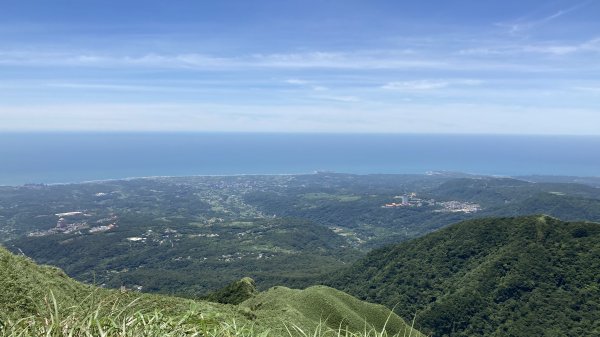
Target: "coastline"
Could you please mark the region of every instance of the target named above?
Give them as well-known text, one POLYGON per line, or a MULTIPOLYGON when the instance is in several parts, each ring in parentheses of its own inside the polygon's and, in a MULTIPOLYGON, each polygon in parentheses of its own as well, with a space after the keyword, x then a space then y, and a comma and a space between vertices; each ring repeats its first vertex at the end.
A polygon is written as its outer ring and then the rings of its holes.
POLYGON ((572 183, 578 183, 578 180, 590 180, 597 181, 600 185, 600 176, 551 175, 515 175, 485 174, 465 172, 441 171, 428 171, 421 173, 357 173, 345 172, 323 171, 314 171, 312 172, 290 173, 252 173, 230 174, 208 174, 186 175, 168 175, 138 176, 118 178, 100 179, 66 182, 39 183, 9 184, 0 184, 0 187, 6 187, 13 188, 39 185, 44 186, 64 186, 90 184, 99 184, 113 182, 140 180, 170 179, 191 178, 216 177, 266 177, 289 176, 301 176, 314 175, 326 173, 331 174, 360 176, 379 175, 393 175, 404 176, 408 175, 421 176, 431 176, 433 175, 463 177, 476 178, 500 178, 521 180, 534 183, 539 182, 530 178, 549 179, 557 179, 572 183))

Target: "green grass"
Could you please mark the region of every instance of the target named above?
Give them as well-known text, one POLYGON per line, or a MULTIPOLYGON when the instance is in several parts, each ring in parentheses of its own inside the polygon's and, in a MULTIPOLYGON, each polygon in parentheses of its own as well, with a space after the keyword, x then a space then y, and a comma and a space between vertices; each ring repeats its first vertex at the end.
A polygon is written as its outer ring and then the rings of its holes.
POLYGON ((136 299, 128 303, 121 303, 113 298, 106 298, 95 305, 84 304, 65 308, 61 307, 52 293, 46 299, 46 305, 34 314, 23 317, 11 317, 11 315, 0 315, 0 337, 25 336, 157 336, 266 336, 254 330, 252 324, 237 324, 235 319, 231 319, 227 322, 221 321, 214 317, 203 314, 201 310, 193 305, 185 311, 174 313, 167 310, 153 309, 147 309, 141 302, 136 299))
MULTIPOLYGON (((136 336, 182 336, 301 337, 395 337, 421 337, 419 333, 406 325, 402 319, 383 306, 366 303, 334 289, 322 286, 316 286, 301 290, 278 287, 256 294, 245 287, 229 287, 222 296, 237 304, 236 292, 243 290, 246 300, 238 305, 224 304, 159 295, 143 294, 132 291, 103 289, 74 281, 58 268, 38 265, 28 258, 14 255, 0 247, 0 337, 37 336, 57 337, 62 336, 84 337, 91 336, 115 337, 136 336)), ((250 279, 243 279, 237 283, 250 283, 250 279)))
POLYGON ((118 298, 106 298, 94 305, 85 304, 62 308, 52 292, 45 299, 45 305, 32 315, 19 317, 4 313, 0 315, 0 337, 35 336, 57 337, 62 336, 85 337, 99 336, 106 337, 144 336, 153 337, 191 336, 220 337, 335 337, 418 337, 422 335, 412 328, 407 328, 394 334, 389 333, 387 324, 393 324, 393 317, 391 313, 379 329, 365 322, 361 330, 353 330, 344 325, 344 320, 339 322, 337 328, 332 328, 326 320, 322 320, 316 325, 305 326, 289 321, 281 320, 274 329, 261 326, 245 320, 237 321, 231 318, 224 320, 204 314, 199 308, 192 306, 186 310, 176 314, 164 310, 144 308, 143 304, 136 299, 127 303, 119 303, 118 298))
MULTIPOLYGON (((251 298, 241 303, 240 307, 253 315, 255 320, 269 326, 276 326, 281 322, 295 322, 296 326, 302 326, 305 331, 328 331, 332 333, 339 330, 372 333, 378 332, 389 336, 409 334, 411 328, 398 316, 383 306, 361 301, 345 293, 326 286, 314 286, 303 290, 293 289, 282 287, 274 287, 251 298)), ((421 336, 419 332, 413 331, 412 336, 421 336)))

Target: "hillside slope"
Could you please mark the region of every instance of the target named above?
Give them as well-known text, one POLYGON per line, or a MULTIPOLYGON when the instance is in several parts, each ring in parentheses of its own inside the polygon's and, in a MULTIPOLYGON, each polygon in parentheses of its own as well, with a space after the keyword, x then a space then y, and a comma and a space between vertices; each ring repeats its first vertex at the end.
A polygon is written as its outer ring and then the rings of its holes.
MULTIPOLYGON (((36 264, 28 258, 14 255, 0 246, 0 336, 35 335, 57 335, 57 329, 66 335, 107 335, 182 336, 198 334, 205 336, 279 336, 285 334, 285 328, 299 327, 305 331, 312 332, 323 320, 322 329, 336 329, 341 326, 355 332, 364 331, 365 322, 381 331, 388 316, 387 332, 393 333, 403 333, 407 328, 401 318, 382 306, 366 303, 334 289, 322 286, 299 290, 277 287, 266 292, 256 294, 245 287, 230 288, 226 298, 240 298, 232 292, 242 290, 243 296, 252 297, 239 305, 222 304, 160 295, 143 294, 132 291, 103 289, 83 284, 71 279, 60 269, 36 264), (130 329, 125 333, 120 329, 130 329)), ((240 283, 253 283, 251 279, 242 279, 240 283)), ((415 330, 411 336, 419 336, 415 330)))
POLYGON ((96 323, 108 332, 115 327, 115 322, 127 323, 130 328, 128 335, 144 334, 150 336, 160 336, 171 331, 174 335, 181 335, 179 329, 196 329, 184 322, 194 322, 194 325, 202 324, 203 328, 210 326, 215 327, 226 321, 236 320, 243 324, 251 324, 235 307, 203 301, 196 301, 174 297, 141 293, 124 290, 110 290, 83 284, 71 279, 61 270, 55 267, 38 265, 27 257, 13 255, 0 246, 0 336, 35 335, 61 335, 55 330, 62 329, 64 335, 101 335, 100 331, 96 330, 96 323), (143 326, 135 325, 141 321, 154 320, 153 328, 160 327, 151 333, 143 326), (86 329, 84 333, 77 329, 86 329), (169 331, 161 330, 168 327, 169 331))
POLYGON ((407 319, 417 313, 417 329, 436 336, 600 336, 600 224, 585 222, 563 222, 547 216, 530 216, 528 217, 479 219, 462 222, 415 240, 374 251, 334 280, 331 285, 365 300, 384 304, 390 307, 396 305, 396 312, 407 319))
POLYGON ((61 269, 50 267, 40 267, 36 265, 28 259, 14 256, 4 249, 0 247, 0 291, 2 296, 0 296, 0 312, 9 312, 19 314, 33 314, 42 304, 44 297, 49 296, 48 289, 50 289, 54 292, 55 296, 61 298, 67 305, 74 305, 82 294, 91 292, 92 288, 76 282, 72 282, 61 269))
POLYGON ((284 287, 274 287, 242 303, 241 307, 251 310, 258 321, 271 325, 277 324, 277 321, 292 322, 296 325, 310 331, 316 327, 317 323, 322 322, 333 329, 341 328, 356 331, 372 330, 381 331, 386 330, 390 335, 395 334, 402 336, 422 336, 419 332, 410 328, 399 316, 392 314, 386 307, 361 301, 343 292, 324 286, 313 286, 303 290, 291 289, 284 287))

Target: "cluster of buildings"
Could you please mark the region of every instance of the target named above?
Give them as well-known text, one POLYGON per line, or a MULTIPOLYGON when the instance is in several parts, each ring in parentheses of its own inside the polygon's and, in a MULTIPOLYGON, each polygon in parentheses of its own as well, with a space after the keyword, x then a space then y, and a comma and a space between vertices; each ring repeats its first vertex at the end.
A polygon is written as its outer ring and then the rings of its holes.
POLYGON ((481 210, 481 206, 479 204, 459 201, 450 201, 438 202, 434 199, 422 199, 417 197, 415 193, 399 195, 393 198, 399 201, 384 204, 381 208, 413 207, 432 206, 442 207, 433 212, 452 212, 473 213, 481 210))
POLYGON ((73 223, 59 222, 56 227, 47 230, 30 232, 27 236, 32 237, 40 237, 60 233, 64 234, 68 234, 73 233, 79 231, 88 227, 88 224, 85 222, 75 222, 73 223))
POLYGON ((130 242, 145 243, 153 243, 161 245, 170 243, 173 248, 175 242, 180 241, 183 235, 176 230, 169 228, 165 228, 162 232, 154 231, 151 229, 149 229, 138 237, 129 237, 124 239, 130 242))
POLYGON ((77 232, 83 229, 89 228, 89 233, 97 233, 111 230, 117 227, 116 222, 116 215, 110 218, 98 220, 98 224, 106 220, 112 220, 113 222, 107 225, 103 225, 94 227, 90 227, 86 218, 90 217, 92 215, 77 211, 58 213, 54 215, 58 217, 58 219, 55 227, 47 230, 35 231, 28 234, 29 237, 38 237, 61 233, 62 234, 68 234, 77 232))
POLYGON ((410 200, 408 196, 407 195, 404 195, 400 196, 396 196, 393 198, 397 199, 401 199, 401 202, 397 202, 387 203, 383 206, 381 207, 386 208, 392 208, 397 207, 410 206, 409 200, 410 200))
POLYGON ((412 193, 396 196, 393 198, 399 201, 383 204, 382 208, 408 207, 412 206, 413 207, 431 206, 435 205, 435 199, 422 199, 417 197, 416 193, 412 193))
POLYGON ((443 202, 439 203, 443 208, 434 212, 450 212, 454 213, 458 212, 467 213, 473 213, 481 210, 481 206, 479 204, 466 202, 454 201, 443 202))
POLYGON ((89 229, 89 233, 95 233, 108 231, 117 227, 117 225, 113 223, 114 224, 105 225, 101 226, 93 227, 89 229))

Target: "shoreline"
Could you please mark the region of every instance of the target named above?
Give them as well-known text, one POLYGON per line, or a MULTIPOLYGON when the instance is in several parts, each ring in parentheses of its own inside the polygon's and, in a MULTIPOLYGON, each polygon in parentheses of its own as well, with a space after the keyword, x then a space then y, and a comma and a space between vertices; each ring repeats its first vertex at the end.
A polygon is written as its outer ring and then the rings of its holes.
MULTIPOLYGON (((291 176, 312 175, 325 172, 326 171, 314 171, 311 173, 275 173, 271 174, 267 173, 254 173, 232 174, 209 174, 187 175, 166 175, 144 176, 140 176, 117 178, 98 179, 77 181, 78 182, 57 182, 47 183, 41 182, 37 183, 7 184, 0 184, 0 187, 19 187, 40 185, 49 186, 74 185, 83 184, 89 184, 110 182, 138 180, 148 179, 146 180, 165 178, 167 179, 172 178, 183 178, 206 177, 231 177, 254 176, 291 176)), ((328 173, 343 174, 351 174, 353 173, 332 172, 328 173)))
POLYGON ((184 175, 164 175, 142 176, 135 176, 119 178, 97 179, 67 182, 37 183, 7 184, 0 184, 0 187, 8 187, 45 186, 58 186, 69 185, 92 184, 98 184, 112 182, 139 180, 190 178, 217 177, 265 177, 288 176, 301 176, 321 174, 327 173, 332 174, 361 176, 378 175, 395 175, 402 176, 406 175, 427 176, 439 175, 441 176, 470 177, 475 179, 480 178, 499 178, 514 179, 526 181, 531 177, 550 178, 590 179, 600 179, 600 176, 555 175, 535 174, 506 175, 504 174, 491 174, 467 172, 443 171, 444 170, 431 171, 427 171, 419 173, 357 173, 330 171, 323 170, 323 171, 316 170, 311 172, 287 173, 250 173, 228 174, 206 174, 184 175))

